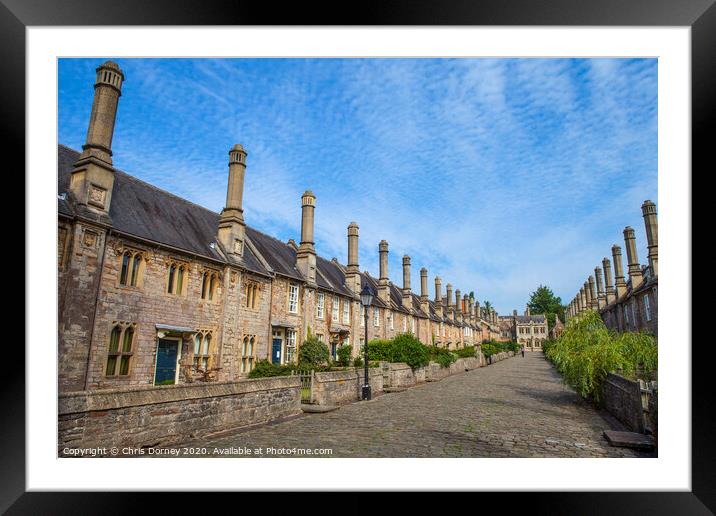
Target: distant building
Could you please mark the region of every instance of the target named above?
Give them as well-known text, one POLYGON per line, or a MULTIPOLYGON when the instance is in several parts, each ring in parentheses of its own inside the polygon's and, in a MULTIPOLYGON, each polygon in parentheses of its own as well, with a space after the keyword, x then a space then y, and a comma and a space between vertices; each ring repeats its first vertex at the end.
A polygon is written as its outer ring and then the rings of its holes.
POLYGON ((500 316, 500 340, 505 341, 515 341, 524 346, 527 351, 541 350, 549 335, 547 319, 544 314, 532 315, 528 306, 522 316, 517 315, 517 311, 515 309, 512 316, 500 316))

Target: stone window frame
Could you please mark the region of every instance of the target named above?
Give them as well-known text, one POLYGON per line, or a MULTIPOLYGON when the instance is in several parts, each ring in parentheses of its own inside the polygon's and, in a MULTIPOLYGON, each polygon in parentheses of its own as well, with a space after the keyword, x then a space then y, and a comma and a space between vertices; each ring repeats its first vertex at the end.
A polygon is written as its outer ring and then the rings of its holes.
POLYGON ((331 314, 331 318, 335 323, 339 323, 340 319, 340 299, 338 295, 333 295, 332 299, 331 314))
POLYGON ((651 311, 650 307, 649 294, 645 293, 643 297, 644 304, 644 308, 645 320, 649 322, 651 321, 651 311))
POLYGON ((286 331, 284 344, 285 348, 285 353, 282 353, 282 358, 284 361, 284 363, 293 363, 296 356, 298 336, 298 332, 294 329, 288 328, 286 331))
POLYGON ((342 323, 346 325, 350 324, 350 301, 346 299, 343 300, 342 322, 342 323))
POLYGON ((195 372, 207 372, 214 364, 215 346, 214 331, 210 329, 197 329, 194 335, 193 344, 192 369, 195 372), (204 367, 198 367, 203 362, 204 367))
POLYGON ((254 281, 245 281, 245 298, 246 296, 245 308, 252 309, 257 309, 257 298, 260 298, 261 288, 261 283, 254 281))
POLYGON ((142 288, 146 271, 146 266, 150 259, 149 254, 146 250, 124 244, 121 244, 114 248, 118 262, 118 271, 116 281, 116 286, 122 288, 137 289, 142 288), (127 257, 126 274, 124 260, 125 256, 127 257))
POLYGON ((72 232, 71 228, 63 225, 58 225, 58 246, 61 246, 61 253, 59 253, 58 262, 58 268, 62 269, 65 265, 67 260, 69 239, 72 232), (64 232, 64 235, 61 234, 64 232))
POLYGON ((137 323, 122 321, 113 321, 110 326, 107 344, 107 350, 106 359, 104 362, 104 369, 103 376, 107 378, 130 378, 132 371, 134 351, 136 346, 137 334, 137 323), (116 345, 116 349, 112 350, 113 334, 118 329, 116 345), (125 349, 127 344, 127 335, 129 330, 130 332, 129 350, 125 349), (123 364, 126 364, 126 369, 122 374, 123 364))
POLYGON ((414 336, 415 334, 415 318, 413 317, 411 317, 411 332, 414 336))
POLYGON ((217 302, 218 299, 217 294, 221 279, 221 275, 219 271, 215 269, 207 267, 203 267, 199 269, 200 285, 200 299, 206 302, 217 302))
POLYGON ((289 283, 289 286, 287 296, 288 312, 292 314, 298 314, 299 310, 298 308, 299 302, 299 285, 296 283, 289 283), (292 295, 295 291, 295 296, 292 300, 292 295), (292 304, 294 309, 292 311, 292 304))
POLYGON ((242 339, 240 345, 241 356, 240 363, 240 373, 247 374, 252 371, 256 363, 256 335, 250 334, 245 334, 242 339))
POLYGON ((373 327, 380 327, 380 311, 379 307, 373 307, 373 327))
POLYGON ((386 327, 390 328, 392 331, 394 328, 393 319, 393 315, 391 311, 390 310, 386 310, 385 316, 386 320, 386 327))
POLYGON ((166 259, 165 263, 167 270, 165 277, 164 291, 166 295, 173 296, 186 296, 188 289, 189 278, 191 269, 191 265, 186 261, 175 259, 166 259), (172 267, 174 267, 176 272, 172 274, 172 267), (177 287, 179 287, 179 292, 177 292, 177 287), (181 284, 179 281, 181 277, 181 284))
POLYGON ((325 294, 322 292, 318 292, 316 299, 316 319, 323 320, 325 316, 325 294))
POLYGON ((403 315, 403 333, 407 333, 407 315, 403 315))
POLYGON ((360 327, 364 327, 365 325, 365 308, 361 303, 360 312, 360 317, 359 315, 360 323, 360 327))

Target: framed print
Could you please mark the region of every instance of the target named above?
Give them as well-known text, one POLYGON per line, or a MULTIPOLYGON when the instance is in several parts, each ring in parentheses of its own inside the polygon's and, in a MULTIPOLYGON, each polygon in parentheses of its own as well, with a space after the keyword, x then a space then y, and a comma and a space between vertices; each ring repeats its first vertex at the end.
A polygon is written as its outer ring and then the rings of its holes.
POLYGON ((289 7, 274 13, 250 3, 204 6, 191 2, 153 2, 136 11, 106 2, 26 4, 3 1, 5 137, 26 176, 26 365, 9 367, 4 399, 8 417, 2 442, 3 508, 10 514, 53 512, 65 505, 86 513, 121 504, 119 491, 277 491, 338 491, 340 500, 358 500, 358 491, 528 491, 537 512, 706 513, 714 510, 711 422, 703 352, 692 347, 691 260, 691 172, 709 164, 707 130, 713 123, 715 9, 710 1, 645 5, 641 3, 497 2, 397 3, 358 9, 350 21, 327 9, 289 7), (663 224, 659 261, 657 211, 663 224))

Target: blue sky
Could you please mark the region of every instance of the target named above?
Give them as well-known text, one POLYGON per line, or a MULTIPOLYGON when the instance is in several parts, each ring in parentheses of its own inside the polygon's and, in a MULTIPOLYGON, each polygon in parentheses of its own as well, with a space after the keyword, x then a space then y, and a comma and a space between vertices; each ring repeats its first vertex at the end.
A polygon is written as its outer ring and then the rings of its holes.
MULTIPOLYGON (((435 274, 463 292, 475 291, 479 301, 489 300, 502 314, 524 309, 530 293, 544 283, 567 303, 615 242, 623 247, 622 229, 629 224, 636 229, 640 262, 646 263, 646 244, 640 207, 645 198, 657 202, 657 59, 451 59, 116 59, 126 75, 113 142, 115 167, 217 212, 225 203, 229 147, 239 142, 249 151, 244 197, 246 223, 285 241, 300 238, 300 193, 309 188, 316 194, 316 249, 321 256, 347 261, 346 227, 353 219, 360 225, 360 267, 378 273, 378 242, 383 238, 390 243, 389 277, 400 286, 403 253, 412 256, 412 287, 419 291, 419 268, 428 268, 431 298, 435 274)), ((93 96, 94 68, 105 59, 59 59, 59 142, 79 150, 84 142, 93 96)))

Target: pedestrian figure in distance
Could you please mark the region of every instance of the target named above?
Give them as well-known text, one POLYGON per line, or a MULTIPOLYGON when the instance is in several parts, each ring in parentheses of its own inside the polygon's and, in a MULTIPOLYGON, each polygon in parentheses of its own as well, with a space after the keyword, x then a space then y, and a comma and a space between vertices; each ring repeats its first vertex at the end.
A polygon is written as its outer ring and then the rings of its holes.
POLYGON ((524 343, 521 347, 521 352, 523 359, 525 355, 525 348, 524 343))

